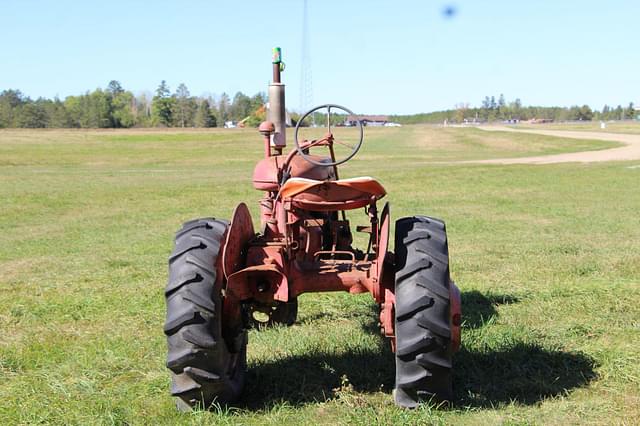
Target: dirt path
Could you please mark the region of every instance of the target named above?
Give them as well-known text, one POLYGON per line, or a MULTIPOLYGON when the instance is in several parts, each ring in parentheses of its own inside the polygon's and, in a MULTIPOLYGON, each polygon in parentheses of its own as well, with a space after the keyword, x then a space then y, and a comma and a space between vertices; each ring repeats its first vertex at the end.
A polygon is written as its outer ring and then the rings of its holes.
POLYGON ((614 161, 636 160, 640 159, 640 135, 612 133, 608 133, 577 131, 543 130, 528 129, 522 130, 499 126, 479 127, 486 131, 501 131, 527 133, 577 139, 582 139, 601 140, 619 142, 625 144, 625 146, 602 150, 527 157, 494 159, 474 161, 472 163, 499 164, 548 164, 568 162, 580 162, 587 163, 591 162, 614 161))

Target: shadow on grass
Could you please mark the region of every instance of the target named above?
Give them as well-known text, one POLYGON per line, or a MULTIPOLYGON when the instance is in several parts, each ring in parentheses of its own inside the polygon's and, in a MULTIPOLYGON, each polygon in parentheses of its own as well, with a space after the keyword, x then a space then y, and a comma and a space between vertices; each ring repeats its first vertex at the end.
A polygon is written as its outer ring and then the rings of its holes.
POLYGON ((369 393, 381 391, 390 393, 394 383, 394 357, 389 349, 379 347, 374 350, 343 353, 339 355, 333 354, 317 354, 291 357, 273 362, 260 363, 249 370, 247 381, 240 406, 251 409, 259 409, 271 406, 276 403, 283 402, 295 406, 313 402, 323 402, 334 398, 333 389, 340 387, 343 376, 347 376, 355 391, 369 393))
MULTIPOLYGON (((454 356, 454 387, 456 395, 455 406, 490 407, 513 401, 522 404, 534 404, 546 398, 563 395, 578 387, 585 386, 595 377, 595 361, 584 354, 547 349, 535 344, 517 342, 503 348, 483 351, 464 348, 454 356)), ((260 363, 250 368, 246 386, 240 406, 249 409, 267 408, 282 402, 295 406, 316 402, 323 402, 334 398, 334 390, 341 385, 342 378, 346 375, 355 392, 370 393, 381 391, 390 394, 394 386, 395 360, 387 342, 381 339, 378 347, 351 351, 340 354, 311 354, 292 357, 276 361, 260 363)), ((472 328, 480 327, 496 315, 495 305, 501 303, 514 303, 518 299, 508 296, 485 296, 476 291, 462 293, 465 327, 472 328)), ((377 330, 376 315, 377 309, 372 307, 371 324, 363 324, 364 330, 377 330)))
POLYGON ((463 313, 464 328, 471 328, 473 329, 482 327, 486 322, 497 316, 497 312, 496 307, 499 305, 516 303, 520 301, 517 297, 509 295, 499 294, 489 294, 485 295, 476 290, 461 293, 461 298, 463 313))
POLYGON ((586 385, 596 377, 594 369, 596 365, 593 359, 581 353, 550 350, 534 344, 517 343, 504 349, 479 352, 463 349, 455 356, 454 387, 456 395, 456 405, 488 408, 513 401, 522 404, 535 404, 547 398, 566 394, 572 390, 586 385))

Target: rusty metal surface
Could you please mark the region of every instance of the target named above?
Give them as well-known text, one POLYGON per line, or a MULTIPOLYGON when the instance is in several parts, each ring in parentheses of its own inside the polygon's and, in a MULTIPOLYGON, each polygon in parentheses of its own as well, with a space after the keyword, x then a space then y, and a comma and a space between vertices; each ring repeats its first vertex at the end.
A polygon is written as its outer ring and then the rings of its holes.
POLYGON ((450 295, 450 316, 451 338, 452 351, 456 352, 460 349, 461 343, 461 324, 462 320, 461 299, 460 290, 453 281, 450 281, 450 285, 449 289, 450 295))
MULTIPOLYGON (((289 175, 294 178, 303 178, 323 181, 336 179, 331 167, 325 166, 317 166, 309 163, 298 157, 291 158, 287 163, 287 157, 275 155, 264 159, 256 164, 253 174, 253 185, 255 189, 266 191, 278 191, 283 169, 286 168, 289 175)), ((312 156, 320 160, 324 157, 312 156)))
POLYGON ((285 96, 285 85, 278 82, 273 82, 269 87, 268 93, 269 101, 269 107, 267 111, 268 120, 274 124, 275 130, 271 137, 271 142, 273 146, 282 148, 286 146, 286 119, 285 96))
POLYGON ((259 126, 258 131, 262 134, 266 136, 268 136, 274 132, 275 132, 275 126, 272 122, 268 121, 263 121, 259 126))
POLYGON ((373 266, 373 273, 374 279, 377 285, 377 289, 374 293, 374 297, 379 304, 381 301, 381 292, 383 276, 385 265, 385 258, 387 254, 389 238, 390 222, 390 210, 389 203, 385 203, 380 216, 378 237, 376 243, 376 257, 373 266))
POLYGON ((223 266, 224 274, 227 278, 236 271, 243 267, 244 260, 244 256, 249 240, 253 238, 255 234, 253 224, 248 208, 245 203, 240 203, 234 211, 230 225, 227 232, 227 236, 223 250, 223 266))
POLYGON ((262 264, 248 267, 241 270, 229 276, 226 289, 228 297, 241 301, 251 299, 260 302, 269 303, 275 300, 285 302, 289 300, 288 293, 288 280, 286 276, 276 264, 262 264))
POLYGON ((395 338, 395 296, 393 291, 389 288, 385 288, 384 293, 384 301, 381 305, 380 320, 381 332, 385 337, 390 338, 392 351, 395 352, 396 339, 395 338))
POLYGON ((255 189, 266 191, 277 191, 279 187, 279 177, 283 159, 279 156, 272 156, 259 161, 254 168, 253 177, 253 185, 255 189))
MULTIPOLYGON (((370 292, 380 307, 380 326, 382 334, 391 339, 392 348, 395 348, 395 334, 394 255, 388 252, 390 225, 389 203, 379 212, 375 204, 387 193, 376 180, 369 177, 339 180, 336 166, 352 157, 362 145, 363 132, 360 124, 360 139, 349 156, 342 160, 307 154, 311 146, 327 146, 331 150, 334 139, 331 133, 331 121, 327 122, 328 133, 324 138, 312 141, 296 141, 295 149, 283 155, 285 124, 284 86, 280 79, 281 65, 274 61, 274 81, 269 87, 269 107, 266 121, 258 129, 265 139, 265 158, 256 165, 253 176, 253 184, 255 188, 266 192, 260 202, 262 234, 255 236, 249 211, 244 203, 237 206, 232 219, 223 253, 223 265, 226 278, 225 292, 235 315, 239 304, 272 306, 279 302, 287 302, 304 293, 314 292, 343 291, 354 293, 370 292), (344 210, 365 207, 369 220, 370 246, 365 253, 353 246, 349 223, 344 217, 344 210), (343 220, 337 220, 342 210, 343 220)), ((337 105, 326 105, 329 113, 337 105)))
POLYGON ((354 294, 370 291, 373 285, 368 268, 370 267, 369 263, 361 265, 360 267, 355 268, 346 263, 339 266, 333 263, 330 269, 323 270, 322 266, 318 266, 317 268, 303 269, 294 264, 289 270, 289 289, 292 296, 296 297, 301 294, 312 292, 345 291, 354 294))
POLYGON ((360 208, 370 205, 374 201, 383 197, 386 193, 383 187, 374 179, 367 177, 330 181, 325 181, 302 178, 291 178, 280 188, 280 195, 286 200, 290 200, 295 207, 302 209, 314 211, 327 211, 348 210, 360 208))

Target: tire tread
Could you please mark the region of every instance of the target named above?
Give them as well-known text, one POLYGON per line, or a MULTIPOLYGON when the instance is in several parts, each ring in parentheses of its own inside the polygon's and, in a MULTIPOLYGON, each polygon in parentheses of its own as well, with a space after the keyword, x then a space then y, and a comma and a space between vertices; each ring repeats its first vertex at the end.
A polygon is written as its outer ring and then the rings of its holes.
POLYGON ((403 407, 415 407, 425 398, 432 398, 438 401, 452 400, 451 370, 452 366, 452 354, 450 342, 449 308, 450 302, 449 287, 450 283, 448 259, 448 247, 445 223, 441 220, 425 216, 415 216, 399 219, 396 223, 396 284, 396 382, 395 399, 397 404, 403 407))
MULTIPOLYGON (((165 292, 167 312, 164 330, 167 337, 168 350, 166 366, 172 371, 171 395, 180 398, 179 407, 193 407, 202 403, 206 409, 214 400, 223 404, 231 402, 238 397, 244 380, 244 371, 246 364, 246 337, 239 341, 244 343, 237 348, 230 348, 222 337, 220 328, 222 295, 216 293, 215 285, 218 274, 216 265, 229 222, 210 218, 187 221, 176 234, 174 248, 169 258, 169 277, 165 292), (238 371, 232 377, 228 377, 228 367, 233 352, 239 355, 238 371)), ((239 336, 247 333, 242 329, 239 336)))

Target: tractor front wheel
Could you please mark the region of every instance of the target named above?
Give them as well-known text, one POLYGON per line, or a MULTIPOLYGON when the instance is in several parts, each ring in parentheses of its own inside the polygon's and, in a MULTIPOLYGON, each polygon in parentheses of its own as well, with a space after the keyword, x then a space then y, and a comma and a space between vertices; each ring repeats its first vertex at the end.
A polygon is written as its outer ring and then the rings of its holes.
POLYGON ((452 354, 450 316, 450 284, 448 250, 445 223, 437 219, 420 216, 399 219, 396 223, 395 242, 396 268, 395 285, 396 381, 394 395, 396 404, 403 407, 412 408, 417 406, 421 400, 438 402, 452 399, 452 354))
POLYGON ((213 403, 226 404, 234 401, 240 394, 245 380, 247 333, 241 322, 225 314, 234 311, 222 294, 222 275, 219 258, 228 222, 207 218, 186 222, 176 235, 174 249, 169 260, 169 279, 165 292, 167 309, 164 329, 168 344, 167 366, 172 372, 171 394, 178 398, 177 404, 180 411, 199 406, 206 409, 213 403))

